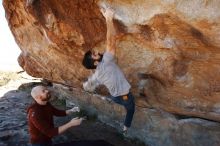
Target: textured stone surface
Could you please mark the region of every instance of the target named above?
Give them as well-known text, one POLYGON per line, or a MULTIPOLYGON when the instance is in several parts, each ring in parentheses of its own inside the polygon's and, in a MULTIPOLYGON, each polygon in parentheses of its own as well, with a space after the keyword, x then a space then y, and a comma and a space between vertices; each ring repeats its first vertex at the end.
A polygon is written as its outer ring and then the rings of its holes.
POLYGON ((132 91, 136 97, 136 103, 141 106, 160 109, 176 115, 184 115, 190 117, 198 117, 220 122, 220 42, 220 4, 219 0, 118 0, 70 0, 26 0, 4 0, 3 3, 6 11, 6 15, 9 25, 22 52, 18 60, 23 69, 29 74, 36 77, 41 77, 56 82, 68 85, 78 89, 82 91, 82 83, 91 72, 86 70, 82 67, 81 62, 83 55, 87 50, 96 49, 103 51, 105 46, 106 25, 104 19, 99 10, 99 6, 108 5, 116 9, 115 22, 119 35, 117 42, 117 62, 124 72, 129 81, 132 85, 132 91))
MULTIPOLYGON (((132 123, 132 127, 128 131, 128 137, 136 138, 144 142, 150 146, 218 146, 220 142, 220 124, 217 122, 210 121, 197 118, 175 116, 160 109, 152 109, 140 107, 136 107, 136 111, 134 115, 134 119, 132 123)), ((56 95, 58 95, 58 97, 67 99, 69 104, 73 101, 74 103, 87 110, 89 114, 97 114, 97 116, 101 121, 119 129, 120 131, 124 119, 125 111, 123 107, 119 105, 112 103, 101 99, 103 98, 96 94, 89 94, 85 92, 75 89, 70 90, 59 85, 54 85, 56 95)))
MULTIPOLYGON (((6 91, 4 95, 0 95, 0 146, 31 146, 30 141, 29 143, 30 137, 28 130, 27 115, 26 111, 29 106, 34 102, 32 96, 31 98, 30 92, 32 87, 43 83, 39 81, 33 83, 31 79, 27 79, 22 78, 24 74, 21 75, 17 75, 20 77, 16 80, 12 81, 6 85, 0 87, 0 91, 2 91, 2 88, 7 88, 7 93, 6 91)), ((129 139, 125 139, 120 135, 116 129, 105 124, 101 122, 94 118, 88 118, 87 120, 83 121, 81 125, 70 129, 62 134, 53 138, 53 143, 62 143, 70 141, 79 140, 94 140, 101 139, 107 141, 115 146, 139 146, 140 142, 129 139)), ((59 126, 69 121, 77 115, 69 115, 65 117, 54 117, 55 125, 59 126)), ((61 109, 68 109, 74 107, 72 106, 66 108, 64 100, 54 100, 52 103, 56 108, 61 109)), ((58 96, 53 92, 54 97, 58 96)), ((49 89, 53 90, 52 88, 48 87, 49 89)), ((84 110, 81 108, 82 112, 84 110)), ((86 115, 86 113, 83 114, 86 115)))

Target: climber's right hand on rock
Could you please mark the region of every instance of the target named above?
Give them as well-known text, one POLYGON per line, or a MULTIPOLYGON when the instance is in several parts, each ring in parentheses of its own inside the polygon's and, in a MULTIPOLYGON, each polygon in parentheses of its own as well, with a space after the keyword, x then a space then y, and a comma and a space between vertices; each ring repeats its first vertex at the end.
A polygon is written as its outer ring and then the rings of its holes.
POLYGON ((101 11, 106 20, 112 20, 114 16, 115 11, 111 8, 109 7, 108 6, 105 10, 105 8, 101 8, 101 11))

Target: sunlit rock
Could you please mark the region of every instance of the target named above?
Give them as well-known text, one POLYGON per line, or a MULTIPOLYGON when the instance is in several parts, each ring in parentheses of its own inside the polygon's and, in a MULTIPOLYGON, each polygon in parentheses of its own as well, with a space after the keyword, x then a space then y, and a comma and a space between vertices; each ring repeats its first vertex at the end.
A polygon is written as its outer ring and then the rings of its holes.
POLYGON ((100 11, 100 7, 110 6, 116 11, 115 18, 115 24, 118 33, 117 48, 117 62, 124 72, 132 86, 132 91, 136 97, 136 103, 141 106, 153 108, 158 108, 173 114, 207 119, 220 122, 220 35, 220 2, 217 0, 161 0, 157 1, 153 0, 114 0, 110 1, 104 0, 87 1, 83 0, 62 1, 58 0, 29 0, 25 1, 19 0, 4 0, 4 5, 8 22, 14 36, 22 51, 18 60, 23 69, 32 76, 44 78, 48 80, 70 86, 82 90, 82 83, 91 72, 83 68, 81 64, 82 59, 85 52, 92 49, 104 51, 106 38, 106 25, 105 20, 100 11))

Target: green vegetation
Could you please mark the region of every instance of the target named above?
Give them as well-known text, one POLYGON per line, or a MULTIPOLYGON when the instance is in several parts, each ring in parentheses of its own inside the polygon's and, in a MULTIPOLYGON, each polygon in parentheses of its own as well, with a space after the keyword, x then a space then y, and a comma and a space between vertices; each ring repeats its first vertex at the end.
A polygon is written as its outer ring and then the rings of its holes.
POLYGON ((97 115, 95 114, 90 114, 85 110, 81 108, 80 111, 80 112, 75 113, 75 116, 78 117, 86 117, 87 121, 93 122, 97 120, 97 115))

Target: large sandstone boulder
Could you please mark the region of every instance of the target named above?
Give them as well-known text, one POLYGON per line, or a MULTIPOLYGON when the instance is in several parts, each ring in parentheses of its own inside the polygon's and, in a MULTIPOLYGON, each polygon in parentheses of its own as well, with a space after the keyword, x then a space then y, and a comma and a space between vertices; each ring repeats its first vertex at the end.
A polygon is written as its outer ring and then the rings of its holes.
POLYGON ((6 17, 12 32, 16 40, 22 51, 18 60, 22 68, 31 76, 44 78, 51 81, 73 87, 82 90, 82 83, 91 72, 85 69, 81 64, 82 59, 85 52, 92 49, 96 49, 102 51, 105 49, 106 29, 105 19, 100 12, 100 7, 104 5, 109 5, 116 10, 115 23, 119 36, 117 42, 117 62, 124 72, 132 86, 132 91, 136 97, 136 102, 138 106, 160 109, 175 115, 181 115, 189 117, 198 117, 215 121, 220 122, 220 8, 220 1, 216 0, 68 0, 4 0, 3 2, 6 12, 6 17))

